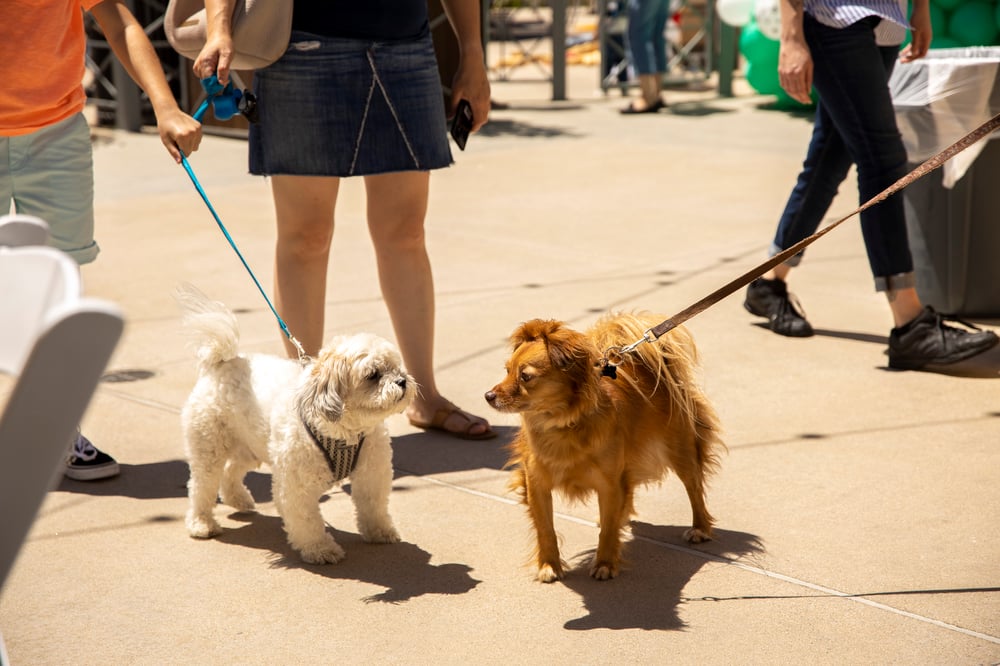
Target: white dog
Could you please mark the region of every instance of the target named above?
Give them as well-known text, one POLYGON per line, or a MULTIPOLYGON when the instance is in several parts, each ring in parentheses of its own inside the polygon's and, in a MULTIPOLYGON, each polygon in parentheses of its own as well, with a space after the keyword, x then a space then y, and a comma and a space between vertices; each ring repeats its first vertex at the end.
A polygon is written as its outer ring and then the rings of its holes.
POLYGON ((183 409, 182 424, 190 470, 187 528, 192 537, 208 538, 222 532, 212 513, 217 499, 241 512, 254 510, 254 499, 242 481, 247 472, 266 462, 271 467, 273 497, 290 545, 309 563, 337 563, 346 555, 326 529, 318 501, 335 484, 349 477, 358 530, 367 542, 394 543, 400 540, 388 510, 392 478, 392 453, 385 418, 406 409, 416 393, 415 381, 404 370, 397 348, 387 341, 372 334, 336 337, 309 363, 263 354, 238 355, 239 333, 235 316, 223 304, 212 301, 190 284, 178 288, 175 296, 185 311, 184 325, 194 333, 197 344, 199 378, 183 409))

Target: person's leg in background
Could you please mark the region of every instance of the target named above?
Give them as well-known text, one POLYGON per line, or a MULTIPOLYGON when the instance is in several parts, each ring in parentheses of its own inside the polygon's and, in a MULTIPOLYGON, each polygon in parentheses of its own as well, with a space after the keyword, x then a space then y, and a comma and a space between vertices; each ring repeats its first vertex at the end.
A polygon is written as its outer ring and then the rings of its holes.
MULTIPOLYGON (((816 108, 813 132, 802 169, 781 215, 769 253, 773 257, 816 231, 849 171, 852 159, 821 99, 816 108)), ((790 270, 801 262, 801 252, 753 282, 748 288, 744 305, 752 314, 768 318, 768 328, 781 335, 792 337, 808 337, 814 333, 798 300, 788 290, 786 282, 790 270)))
MULTIPOLYGON (((866 202, 904 175, 906 156, 896 125, 887 83, 895 58, 895 49, 876 46, 874 30, 880 19, 871 16, 843 29, 826 26, 806 15, 803 24, 813 61, 813 83, 819 95, 813 134, 804 166, 780 220, 771 252, 772 256, 815 232, 830 206, 853 161, 857 164, 860 199, 866 202)), ((909 254, 901 199, 898 195, 861 214, 866 245, 874 275, 910 275, 911 285, 895 292, 889 300, 896 320, 896 309, 909 308, 903 313, 911 319, 921 310, 911 311, 916 294, 912 284, 912 264, 909 254), (884 273, 889 265, 895 273, 884 273)), ((795 298, 788 293, 785 282, 790 269, 800 262, 801 254, 750 285, 745 305, 752 313, 769 317, 769 328, 787 336, 808 336, 813 332, 795 298)))
MULTIPOLYGON (((896 122, 888 81, 898 56, 898 47, 877 46, 874 36, 875 19, 867 19, 842 31, 848 39, 830 35, 828 28, 809 19, 803 24, 813 52, 830 53, 831 57, 817 58, 814 74, 817 89, 829 99, 842 94, 844 103, 831 105, 830 114, 857 164, 859 197, 862 202, 871 200, 906 174, 907 156, 896 122), (836 60, 841 60, 841 67, 829 67, 836 60)), ((898 193, 861 213, 861 226, 870 265, 877 290, 885 293, 894 324, 889 337, 889 366, 898 369, 920 369, 926 365, 954 363, 976 355, 998 344, 997 334, 974 327, 958 328, 944 323, 949 320, 923 304, 918 296, 909 245, 902 194, 898 193)))
MULTIPOLYGON (((275 255, 274 295, 276 309, 287 325, 291 334, 301 343, 307 356, 316 356, 324 342, 326 285, 330 251, 334 230, 334 214, 341 179, 333 177, 297 176, 272 176, 271 183, 276 215, 277 235, 275 255)), ((294 358, 298 351, 286 337, 283 341, 288 356, 294 358)))
MULTIPOLYGON (((49 225, 50 244, 68 254, 81 265, 94 261, 99 251, 94 235, 94 193, 92 147, 89 126, 82 114, 77 114, 63 121, 29 134, 12 137, 0 137, 0 152, 4 156, 0 171, 0 181, 4 182, 0 207, 5 212, 12 208, 17 213, 38 217, 49 225)), ((70 445, 64 474, 70 479, 86 481, 110 478, 120 473, 120 466, 114 458, 95 447, 79 430, 70 445)))
POLYGON ((486 420, 459 409, 442 396, 436 384, 433 365, 434 354, 435 302, 432 270, 425 243, 424 225, 428 201, 430 172, 425 171, 407 171, 365 177, 366 195, 369 229, 374 245, 382 294, 388 308, 402 356, 408 371, 418 384, 418 395, 407 412, 411 423, 423 427, 429 425, 473 439, 490 437, 494 434, 486 420))
MULTIPOLYGON (((906 157, 887 84, 899 48, 877 46, 874 31, 880 19, 871 16, 845 28, 830 28, 806 15, 803 24, 813 61, 813 82, 819 94, 820 107, 817 111, 817 132, 825 123, 828 135, 835 133, 843 145, 839 147, 828 138, 824 149, 834 152, 807 164, 792 196, 792 218, 783 219, 774 243, 777 248, 787 247, 815 231, 850 163, 834 153, 843 148, 857 166, 860 201, 869 201, 906 174, 906 157), (806 173, 817 164, 826 164, 827 172, 806 173)), ((901 194, 896 194, 861 214, 861 224, 867 253, 877 289, 886 293, 895 326, 890 334, 889 365, 900 368, 918 368, 930 363, 952 363, 994 346, 998 339, 990 330, 970 332, 945 325, 941 317, 923 306, 916 291, 901 194)), ((812 334, 799 310, 790 315, 771 315, 772 329, 787 335, 812 334), (779 330, 775 323, 784 319, 786 331, 779 330)), ((782 288, 791 265, 783 265, 769 275, 782 288)), ((755 284, 750 286, 746 306, 754 313, 752 298, 755 284)), ((784 301, 789 301, 785 288, 784 301)))
POLYGON ((669 0, 627 0, 628 24, 626 35, 626 47, 638 80, 641 97, 622 110, 624 114, 647 113, 656 113, 665 106, 661 97, 663 76, 666 65, 666 46, 664 33, 669 7, 669 0))

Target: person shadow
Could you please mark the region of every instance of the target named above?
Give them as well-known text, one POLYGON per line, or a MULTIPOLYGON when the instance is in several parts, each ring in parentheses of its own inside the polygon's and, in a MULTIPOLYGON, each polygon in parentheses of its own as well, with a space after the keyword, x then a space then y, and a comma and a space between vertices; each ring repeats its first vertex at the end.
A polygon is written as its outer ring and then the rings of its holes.
POLYGON ((565 622, 564 629, 579 631, 601 629, 683 630, 688 626, 679 613, 683 602, 682 591, 697 572, 707 563, 723 563, 764 553, 763 544, 757 536, 742 532, 716 529, 714 541, 692 546, 682 539, 685 527, 652 525, 644 522, 632 521, 632 539, 625 546, 625 565, 617 577, 609 581, 597 581, 588 574, 593 551, 580 553, 570 561, 571 568, 561 583, 581 596, 587 614, 565 622))

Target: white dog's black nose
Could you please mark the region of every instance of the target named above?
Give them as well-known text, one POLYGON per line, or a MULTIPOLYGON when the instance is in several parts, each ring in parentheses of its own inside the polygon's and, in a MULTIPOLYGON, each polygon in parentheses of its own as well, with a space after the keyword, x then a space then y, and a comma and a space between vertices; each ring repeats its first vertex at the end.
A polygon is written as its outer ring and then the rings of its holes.
POLYGON ((405 391, 407 385, 407 381, 406 378, 401 378, 396 381, 396 383, 401 389, 405 391))

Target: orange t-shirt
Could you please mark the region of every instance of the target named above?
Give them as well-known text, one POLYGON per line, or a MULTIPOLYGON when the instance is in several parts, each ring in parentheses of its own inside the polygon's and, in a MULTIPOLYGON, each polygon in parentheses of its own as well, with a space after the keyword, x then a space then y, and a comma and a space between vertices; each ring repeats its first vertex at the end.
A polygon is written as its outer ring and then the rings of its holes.
POLYGON ((65 119, 82 110, 87 100, 82 83, 85 70, 86 36, 84 31, 83 12, 98 4, 102 0, 0 0, 0 136, 11 136, 27 134, 65 119))

